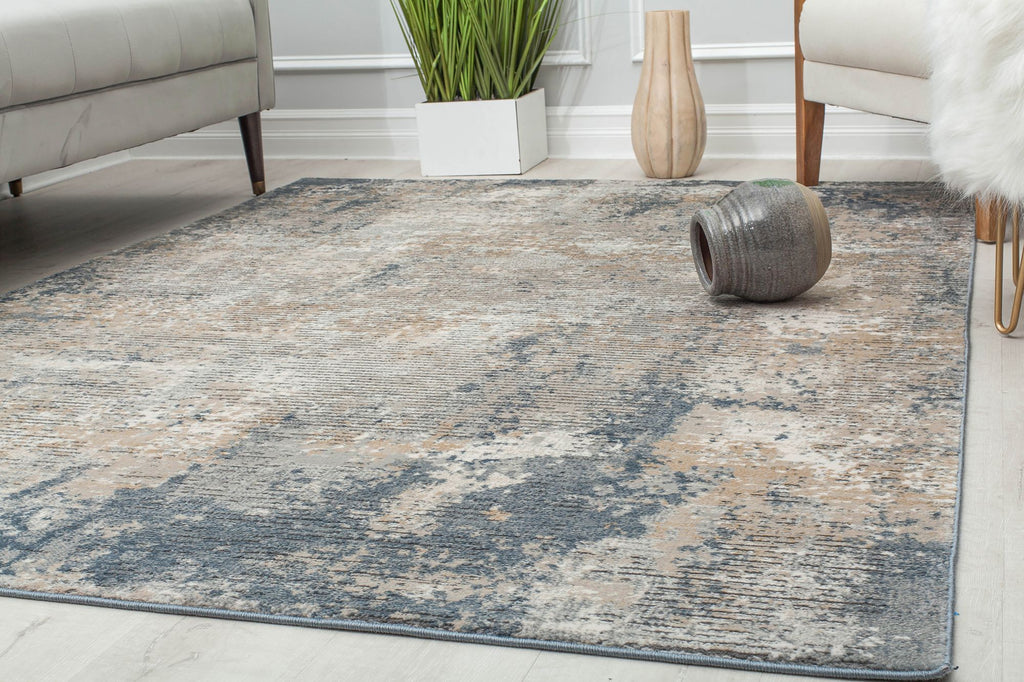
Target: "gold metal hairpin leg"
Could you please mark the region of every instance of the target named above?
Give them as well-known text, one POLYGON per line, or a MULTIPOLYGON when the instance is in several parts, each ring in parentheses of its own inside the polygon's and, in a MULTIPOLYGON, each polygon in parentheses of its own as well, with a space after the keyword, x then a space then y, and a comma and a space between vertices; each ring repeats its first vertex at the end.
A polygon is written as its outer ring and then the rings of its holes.
POLYGON ((1004 325, 1002 309, 1004 296, 1003 291, 1003 244, 1005 236, 1005 225, 1010 212, 1005 203, 999 201, 999 206, 996 210, 996 223, 1001 229, 996 236, 995 294, 994 311, 994 320, 996 328, 1000 333, 1007 335, 1013 332, 1019 323, 1024 292, 1024 254, 1020 251, 1021 233, 1021 210, 1019 204, 1013 208, 1012 219, 1012 237, 1013 249, 1011 261, 1013 285, 1015 289, 1009 323, 1004 325))

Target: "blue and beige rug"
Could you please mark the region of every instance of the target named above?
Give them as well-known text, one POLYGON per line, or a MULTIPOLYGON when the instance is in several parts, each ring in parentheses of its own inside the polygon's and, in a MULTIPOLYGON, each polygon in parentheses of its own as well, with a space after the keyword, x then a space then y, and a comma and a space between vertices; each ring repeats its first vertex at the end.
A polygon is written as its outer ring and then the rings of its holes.
POLYGON ((931 185, 839 184, 818 189, 833 220, 833 267, 815 288, 793 301, 768 306, 705 296, 688 253, 688 218, 731 188, 726 184, 687 182, 305 180, 160 238, 108 255, 0 298, 0 590, 2 594, 783 672, 904 679, 940 677, 950 666, 952 565, 955 545, 972 233, 969 214, 931 185))

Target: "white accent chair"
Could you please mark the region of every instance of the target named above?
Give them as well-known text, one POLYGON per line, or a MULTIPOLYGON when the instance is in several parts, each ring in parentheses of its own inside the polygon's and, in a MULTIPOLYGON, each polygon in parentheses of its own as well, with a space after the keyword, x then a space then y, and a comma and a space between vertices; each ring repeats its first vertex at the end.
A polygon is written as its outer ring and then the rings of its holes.
MULTIPOLYGON (((796 36, 797 173, 797 181, 809 186, 818 184, 826 103, 926 123, 931 119, 929 38, 926 32, 928 0, 794 0, 796 36)), ((991 205, 979 202, 976 214, 976 233, 979 240, 994 241, 1000 227, 991 205)))
POLYGON ((12 195, 22 194, 21 178, 113 152, 120 151, 238 117, 254 194, 265 191, 260 112, 273 106, 275 95, 267 0, 0 0, 0 182, 9 182, 12 195))

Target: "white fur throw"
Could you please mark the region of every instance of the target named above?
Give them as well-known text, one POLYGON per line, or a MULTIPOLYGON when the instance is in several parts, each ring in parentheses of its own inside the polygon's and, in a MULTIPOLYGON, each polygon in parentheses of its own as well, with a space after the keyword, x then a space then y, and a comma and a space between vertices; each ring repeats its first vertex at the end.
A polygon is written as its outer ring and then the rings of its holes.
POLYGON ((1024 0, 931 0, 929 17, 933 72, 931 79, 933 116, 930 133, 932 153, 948 186, 965 194, 991 198, 999 197, 1015 203, 1024 202, 1024 0))

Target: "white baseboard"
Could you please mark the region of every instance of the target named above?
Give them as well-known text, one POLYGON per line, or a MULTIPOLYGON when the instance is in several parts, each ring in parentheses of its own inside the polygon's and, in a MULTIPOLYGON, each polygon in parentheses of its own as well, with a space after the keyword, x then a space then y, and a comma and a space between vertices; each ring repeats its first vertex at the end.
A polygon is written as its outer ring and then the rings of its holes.
POLYGON ((72 178, 125 162, 132 158, 128 151, 122 151, 76 163, 66 167, 45 172, 23 178, 23 192, 29 192, 34 191, 50 185, 56 184, 72 178))
MULTIPOLYGON (((279 109, 263 113, 263 145, 267 158, 414 159, 419 157, 414 109, 297 110, 279 109)), ((752 159, 793 158, 795 154, 795 111, 792 104, 770 104, 762 105, 713 105, 707 107, 708 139, 705 158, 745 158, 752 159)), ((864 159, 921 160, 929 157, 925 125, 833 107, 827 108, 823 154, 827 159, 864 159)), ((580 107, 548 107, 549 154, 554 158, 633 158, 630 136, 631 106, 580 107)), ((144 146, 132 151, 132 158, 234 158, 243 155, 239 135, 235 122, 227 122, 144 146)))

